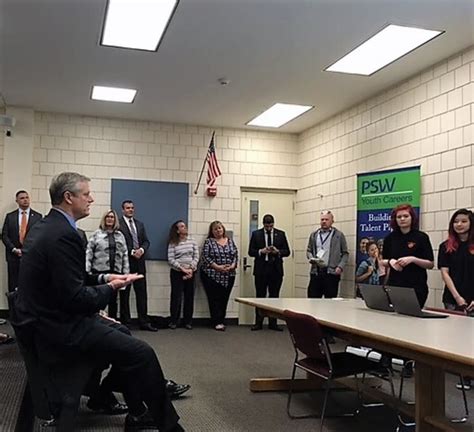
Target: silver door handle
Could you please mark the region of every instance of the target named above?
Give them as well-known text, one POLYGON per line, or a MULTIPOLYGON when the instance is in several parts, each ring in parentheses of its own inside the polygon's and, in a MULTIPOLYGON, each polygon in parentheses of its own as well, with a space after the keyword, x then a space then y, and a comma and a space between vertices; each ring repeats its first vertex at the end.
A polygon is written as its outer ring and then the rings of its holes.
POLYGON ((247 269, 252 267, 251 265, 247 264, 247 257, 243 257, 243 270, 246 271, 247 269))

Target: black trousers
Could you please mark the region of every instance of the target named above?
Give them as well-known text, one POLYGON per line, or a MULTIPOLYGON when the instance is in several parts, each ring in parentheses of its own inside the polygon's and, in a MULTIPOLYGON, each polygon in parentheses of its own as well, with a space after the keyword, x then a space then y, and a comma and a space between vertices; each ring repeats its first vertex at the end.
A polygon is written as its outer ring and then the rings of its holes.
POLYGON ((230 277, 228 286, 223 286, 212 279, 205 273, 201 271, 201 279, 207 296, 212 325, 224 324, 228 301, 235 281, 235 277, 230 277))
POLYGON ((171 269, 170 271, 171 293, 170 306, 171 324, 178 324, 181 314, 182 303, 184 297, 183 316, 184 324, 191 324, 193 315, 194 305, 194 273, 192 278, 185 280, 184 281, 182 272, 171 269))
POLYGON ((310 274, 310 280, 308 288, 308 298, 332 298, 337 297, 338 293, 338 289, 340 278, 340 276, 335 275, 327 273, 327 271, 319 269, 319 274, 310 274))
MULTIPOLYGON (((269 297, 272 298, 278 298, 283 279, 283 275, 275 270, 273 263, 269 261, 264 264, 263 268, 254 275, 256 292, 256 297, 261 298, 269 297)), ((262 325, 264 318, 257 307, 256 312, 256 325, 262 325)), ((269 327, 276 326, 277 322, 276 318, 269 318, 269 327)))
POLYGON ((143 413, 146 405, 158 426, 160 431, 168 431, 174 428, 179 419, 166 391, 166 382, 158 359, 153 349, 147 343, 127 334, 127 332, 105 322, 100 318, 96 318, 92 328, 81 337, 76 340, 80 341, 71 347, 92 358, 97 358, 98 364, 107 363, 112 365, 111 371, 114 375, 109 381, 118 381, 131 414, 137 416, 143 413))
MULTIPOLYGON (((138 280, 132 284, 135 292, 138 320, 140 326, 147 324, 149 320, 147 312, 147 294, 146 273, 143 279, 138 280)), ((130 295, 131 286, 129 284, 124 290, 120 290, 120 321, 126 324, 130 322, 131 318, 129 301, 130 295)))
POLYGON ((10 257, 7 262, 8 282, 8 291, 11 292, 15 291, 15 290, 18 286, 19 271, 20 263, 20 258, 14 257, 10 257))

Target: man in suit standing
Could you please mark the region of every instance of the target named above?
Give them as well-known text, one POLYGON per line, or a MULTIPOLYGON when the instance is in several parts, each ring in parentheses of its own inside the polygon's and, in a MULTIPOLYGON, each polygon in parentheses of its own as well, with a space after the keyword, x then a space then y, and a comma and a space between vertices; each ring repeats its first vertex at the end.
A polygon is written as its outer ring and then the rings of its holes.
MULTIPOLYGON (((135 210, 134 203, 130 200, 126 200, 122 202, 122 211, 123 215, 120 219, 120 230, 125 237, 127 245, 131 273, 138 273, 144 275, 144 278, 136 281, 133 286, 135 292, 138 318, 140 329, 150 331, 156 332, 157 328, 153 327, 150 323, 147 313, 147 296, 146 273, 146 265, 145 261, 146 253, 150 245, 145 228, 143 223, 134 218, 135 210)), ((120 319, 123 324, 128 325, 131 320, 129 299, 131 286, 127 286, 126 289, 120 292, 120 319)))
POLYGON ((2 231, 2 240, 6 249, 5 257, 6 256, 8 276, 8 291, 11 292, 15 290, 18 285, 18 277, 23 245, 26 236, 32 226, 42 218, 42 215, 30 208, 30 201, 28 193, 24 190, 21 190, 16 193, 16 201, 18 209, 7 214, 4 223, 2 231))
POLYGON ((145 429, 158 430, 162 432, 183 432, 182 427, 178 423, 179 418, 166 391, 166 384, 160 364, 154 350, 146 343, 120 330, 97 313, 106 307, 114 290, 124 287, 143 277, 137 274, 120 275, 112 274, 90 275, 85 272, 85 251, 75 222, 89 215, 93 198, 89 188, 90 179, 77 173, 65 172, 53 178, 50 188, 51 203, 53 207, 47 216, 33 227, 25 243, 19 278, 19 285, 15 305, 19 325, 34 326, 36 346, 42 361, 47 362, 57 358, 84 357, 99 365, 110 364, 120 378, 120 384, 129 412, 125 420, 125 432, 145 429))
MULTIPOLYGON (((263 217, 263 228, 255 231, 252 234, 249 246, 249 255, 255 258, 254 263, 254 269, 253 274, 255 279, 256 297, 266 297, 268 292, 269 298, 278 298, 284 275, 283 266, 283 258, 290 256, 290 251, 285 232, 274 228, 274 217, 268 214, 263 217)), ((257 308, 255 325, 251 327, 251 331, 261 330, 263 326, 263 317, 257 308)), ((269 318, 269 329, 279 331, 283 330, 278 326, 276 318, 269 318)))

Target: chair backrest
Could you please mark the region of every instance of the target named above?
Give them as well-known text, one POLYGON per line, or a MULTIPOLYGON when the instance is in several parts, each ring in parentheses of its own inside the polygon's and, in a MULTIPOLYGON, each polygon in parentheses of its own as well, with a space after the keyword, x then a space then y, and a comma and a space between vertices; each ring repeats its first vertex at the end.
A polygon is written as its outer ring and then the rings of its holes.
POLYGON ((283 314, 295 348, 307 356, 307 357, 327 360, 327 352, 325 352, 326 345, 324 341, 324 336, 321 326, 315 318, 309 315, 288 310, 284 310, 283 314))

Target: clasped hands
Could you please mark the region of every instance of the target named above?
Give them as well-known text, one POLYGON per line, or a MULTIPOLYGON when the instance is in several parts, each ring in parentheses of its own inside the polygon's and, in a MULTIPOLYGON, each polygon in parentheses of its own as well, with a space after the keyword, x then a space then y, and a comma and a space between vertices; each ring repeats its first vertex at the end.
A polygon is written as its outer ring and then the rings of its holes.
POLYGON ((235 268, 235 264, 221 264, 223 265, 216 264, 214 263, 213 267, 216 271, 224 273, 227 272, 233 271, 235 268))
POLYGON ((279 252, 279 251, 274 245, 270 246, 260 249, 259 252, 262 255, 269 255, 269 254, 273 255, 277 255, 279 252))
POLYGON ((414 262, 415 258, 416 257, 410 256, 405 256, 407 257, 403 257, 396 259, 390 259, 389 262, 390 267, 399 272, 403 271, 404 267, 405 267, 414 262))

